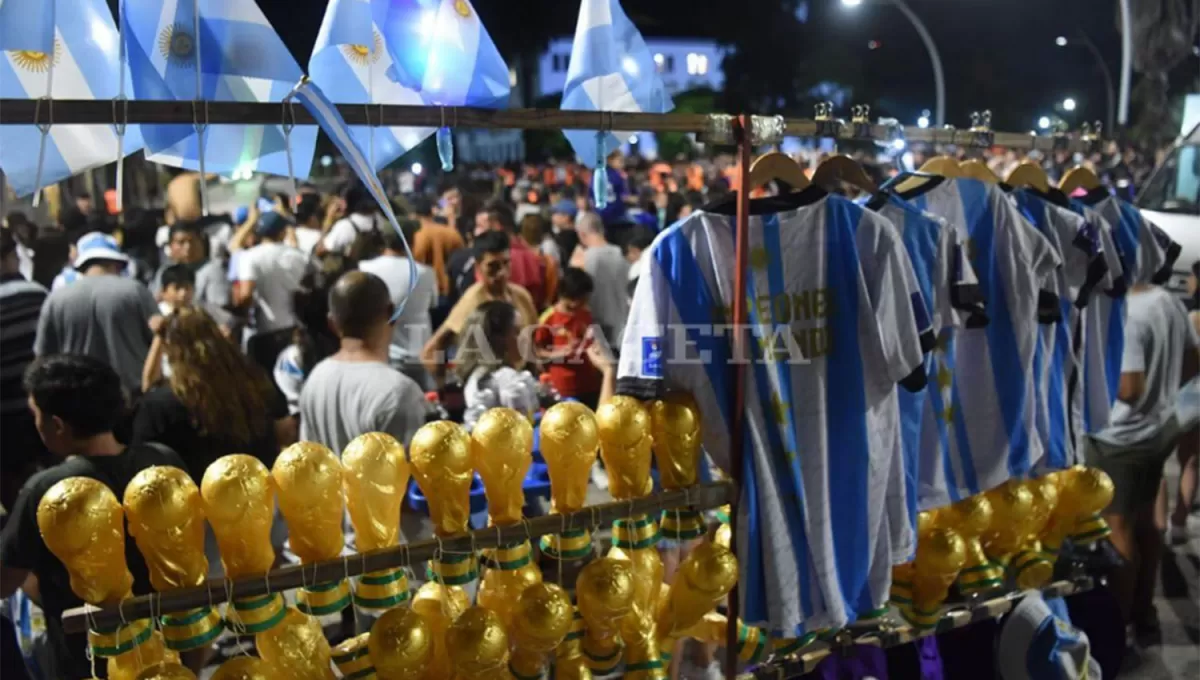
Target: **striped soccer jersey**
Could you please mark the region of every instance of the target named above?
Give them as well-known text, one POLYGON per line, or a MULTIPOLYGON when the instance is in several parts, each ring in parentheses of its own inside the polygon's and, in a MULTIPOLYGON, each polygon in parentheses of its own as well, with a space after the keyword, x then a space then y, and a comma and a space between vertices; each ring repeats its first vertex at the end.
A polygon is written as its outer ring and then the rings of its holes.
POLYGON ((945 416, 954 396, 951 391, 957 328, 986 325, 986 317, 975 274, 966 257, 959 232, 937 216, 922 212, 896 195, 880 193, 866 205, 892 222, 900 232, 907 252, 912 262, 919 289, 931 312, 935 346, 924 362, 928 383, 925 389, 913 393, 900 387, 895 393, 899 402, 906 509, 910 530, 915 531, 917 511, 946 505, 950 496, 945 484, 948 478, 949 434, 945 416))
POLYGON ((1034 190, 1021 188, 1012 194, 1025 216, 1052 243, 1063 261, 1055 275, 1055 292, 1059 300, 1059 319, 1042 327, 1037 349, 1033 374, 1037 380, 1037 431, 1046 452, 1040 465, 1047 470, 1064 469, 1076 463, 1080 453, 1075 446, 1075 440, 1082 429, 1082 400, 1077 387, 1081 376, 1085 328, 1082 324, 1082 310, 1088 306, 1094 291, 1111 286, 1098 228, 1067 208, 1056 205, 1034 190))
POLYGON ((1072 201, 1072 209, 1098 224, 1111 235, 1115 253, 1120 262, 1120 278, 1115 281, 1110 295, 1097 297, 1085 316, 1084 370, 1082 383, 1083 405, 1083 429, 1085 433, 1094 433, 1108 427, 1119 384, 1124 343, 1124 327, 1126 311, 1124 296, 1129 287, 1137 283, 1162 283, 1169 277, 1180 248, 1156 226, 1143 218, 1137 208, 1111 195, 1106 189, 1100 188, 1083 197, 1072 201))
POLYGON ((1015 477, 1024 476, 1041 457, 1044 450, 1035 430, 1035 381, 1030 378, 1038 341, 1039 310, 1058 310, 1051 288, 1059 257, 1050 242, 1022 216, 1018 207, 998 186, 962 178, 930 182, 902 195, 919 208, 937 215, 965 232, 968 258, 977 274, 989 321, 985 328, 967 328, 959 332, 953 374, 950 378, 953 400, 946 418, 951 424, 948 491, 950 501, 985 491, 1015 477))
MULTIPOLYGON (((920 322, 928 318, 899 234, 886 219, 814 187, 781 199, 792 208, 751 218, 746 293, 751 331, 747 372, 742 501, 738 518, 743 618, 784 637, 841 625, 887 602, 893 549, 883 499, 898 443, 898 414, 892 397, 897 381, 918 390, 923 379, 920 322)), ((729 470, 728 444, 733 390, 729 326, 735 255, 732 217, 701 211, 662 232, 652 246, 648 269, 639 279, 621 348, 618 391, 647 399, 669 386, 692 392, 705 418, 704 446, 721 469, 729 470)))

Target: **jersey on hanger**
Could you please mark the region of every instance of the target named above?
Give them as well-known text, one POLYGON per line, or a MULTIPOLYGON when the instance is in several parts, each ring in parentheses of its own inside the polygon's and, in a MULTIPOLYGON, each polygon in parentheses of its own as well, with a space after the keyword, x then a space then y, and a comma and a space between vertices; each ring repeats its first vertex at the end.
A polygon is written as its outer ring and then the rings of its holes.
MULTIPOLYGON (((883 502, 898 437, 897 411, 877 408, 903 380, 916 389, 924 378, 920 335, 929 318, 898 234, 888 221, 841 198, 816 191, 816 201, 801 208, 750 219, 747 299, 752 335, 747 376, 743 502, 738 520, 743 614, 748 623, 765 624, 776 634, 791 636, 822 628, 842 626, 858 614, 877 608, 889 597, 891 549, 883 502)), ((662 232, 652 247, 649 266, 638 282, 621 350, 618 391, 647 399, 669 385, 692 392, 704 415, 704 445, 719 466, 727 470, 733 358, 728 326, 733 290, 734 252, 733 218, 701 211, 662 232)))
POLYGON ((966 328, 958 334, 953 375, 944 378, 950 382, 953 398, 945 416, 951 427, 949 438, 948 502, 993 488, 1011 478, 1025 475, 1044 453, 1035 429, 1035 385, 1031 377, 1037 345, 1039 319, 1053 320, 1058 307, 1051 289, 1059 258, 1051 243, 1021 215, 1020 210, 998 186, 971 179, 948 179, 906 192, 903 196, 919 208, 937 215, 965 232, 967 254, 977 276, 990 323, 984 328, 966 328))
POLYGON ((1042 327, 1035 358, 1033 375, 1037 380, 1037 431, 1046 452, 1041 465, 1049 470, 1064 469, 1076 463, 1078 458, 1075 440, 1082 428, 1082 401, 1077 390, 1081 372, 1085 330, 1081 313, 1098 287, 1107 287, 1108 271, 1104 258, 1098 228, 1067 208, 1053 204, 1035 190, 1019 189, 1012 194, 1025 216, 1052 243, 1063 262, 1054 275, 1055 291, 1059 298, 1060 321, 1042 327))
POLYGON ((1098 297, 1086 320, 1087 335, 1083 379, 1083 428, 1087 434, 1107 428, 1119 385, 1124 344, 1125 303, 1124 294, 1135 283, 1161 283, 1167 281, 1181 247, 1156 226, 1146 220, 1134 206, 1109 194, 1107 189, 1100 188, 1071 203, 1076 213, 1090 215, 1111 234, 1115 253, 1120 261, 1120 278, 1115 281, 1111 296, 1098 297))
POLYGON ((936 345, 924 361, 928 385, 918 393, 898 388, 895 395, 899 403, 906 507, 905 515, 911 531, 915 531, 917 511, 942 506, 950 496, 946 486, 948 477, 949 433, 945 417, 953 398, 949 378, 954 370, 955 328, 986 325, 986 316, 976 277, 965 253, 958 231, 936 216, 921 211, 894 194, 879 194, 866 204, 897 226, 913 266, 919 289, 932 313, 932 325, 936 345))

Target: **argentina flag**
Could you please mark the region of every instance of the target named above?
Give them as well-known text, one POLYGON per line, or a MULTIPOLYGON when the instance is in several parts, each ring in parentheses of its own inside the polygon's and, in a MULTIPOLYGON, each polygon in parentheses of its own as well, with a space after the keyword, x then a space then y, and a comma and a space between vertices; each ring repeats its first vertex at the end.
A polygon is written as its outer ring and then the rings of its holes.
POLYGON ((470 2, 466 0, 374 0, 371 7, 376 20, 381 25, 383 38, 394 62, 393 76, 398 83, 419 93, 427 105, 503 108, 507 105, 511 88, 508 68, 470 2))
MULTIPOLYGON (((561 106, 562 110, 662 113, 672 110, 673 104, 642 36, 623 11, 617 0, 583 0, 577 25, 561 106)), ((593 168, 597 158, 596 131, 570 130, 563 132, 576 153, 586 165, 593 168)), ((609 133, 604 140, 604 156, 616 149, 629 137, 628 133, 609 133)))
MULTIPOLYGON (((55 99, 110 99, 119 95, 119 37, 110 11, 103 0, 1 0, 0 5, 0 98, 33 99, 49 96, 55 99)), ((117 130, 111 125, 51 125, 48 130, 39 183, 37 176, 43 133, 34 125, 0 126, 0 167, 5 171, 8 182, 18 195, 25 195, 79 173, 118 160, 117 130)), ((127 127, 123 150, 125 155, 137 151, 142 145, 135 125, 127 127)))
MULTIPOLYGON (((401 84, 396 76, 396 66, 379 24, 387 13, 387 2, 363 0, 332 0, 326 11, 309 64, 310 79, 329 97, 338 103, 351 104, 423 105, 427 104, 417 92, 401 84)), ((348 129, 358 147, 367 150, 366 156, 374 171, 382 169, 433 133, 433 129, 410 127, 376 128, 357 126, 348 129)))
MULTIPOLYGON (((134 95, 137 99, 194 101, 280 102, 304 74, 253 0, 123 0, 122 19, 134 95)), ((223 174, 258 172, 288 175, 285 135, 281 125, 216 125, 207 127, 203 135, 205 171, 223 174)), ((199 170, 200 138, 194 125, 143 125, 149 161, 199 170)), ((294 127, 289 140, 296 177, 308 177, 318 132, 312 126, 294 127)))

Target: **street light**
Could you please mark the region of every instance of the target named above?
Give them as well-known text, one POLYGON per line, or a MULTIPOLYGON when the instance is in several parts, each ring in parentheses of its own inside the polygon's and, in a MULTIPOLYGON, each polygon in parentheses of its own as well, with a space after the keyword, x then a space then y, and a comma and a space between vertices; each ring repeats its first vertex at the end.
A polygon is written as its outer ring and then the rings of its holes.
MULTIPOLYGON (((1105 129, 1114 130, 1115 119, 1118 115, 1116 97, 1116 91, 1112 74, 1105 59, 1093 41, 1082 30, 1078 30, 1073 34, 1070 45, 1081 45, 1088 50, 1094 59, 1103 77, 1106 90, 1106 110, 1105 129)), ((1061 47, 1067 45, 1067 37, 1060 36, 1055 42, 1061 47)))
POLYGON ((1048 116, 1041 116, 1037 122, 1038 128, 1045 130, 1050 127, 1051 121, 1048 116))
MULTIPOLYGON (((925 25, 920 19, 909 7, 905 0, 888 0, 898 8, 913 25, 924 43, 929 55, 932 65, 935 84, 935 115, 933 121, 935 125, 940 128, 944 123, 945 107, 945 91, 944 78, 941 59, 935 44, 925 25)), ((841 0, 842 5, 846 7, 856 7, 861 4, 863 0, 841 0)))
POLYGON ((928 116, 922 115, 917 120, 917 126, 922 129, 930 127, 929 126, 930 121, 928 116))
POLYGON ((1075 110, 1077 105, 1076 101, 1072 97, 1068 97, 1063 100, 1062 104, 1063 110, 1070 112, 1075 110))
POLYGON ((1065 47, 1068 43, 1068 39, 1064 36, 1058 36, 1055 41, 1055 44, 1059 47, 1065 47))

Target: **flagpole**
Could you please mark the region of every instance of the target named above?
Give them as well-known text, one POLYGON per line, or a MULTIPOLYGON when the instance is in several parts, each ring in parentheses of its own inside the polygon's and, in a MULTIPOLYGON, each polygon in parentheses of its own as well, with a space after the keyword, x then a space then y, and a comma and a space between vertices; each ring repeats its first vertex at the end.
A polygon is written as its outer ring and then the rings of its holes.
MULTIPOLYGON (((119 217, 123 211, 124 159, 124 138, 126 130, 126 123, 123 118, 119 119, 114 105, 114 125, 117 136, 116 194, 115 207, 119 217)), ((120 0, 118 4, 119 69, 119 85, 117 102, 124 102, 126 98, 125 93, 125 73, 127 58, 125 35, 125 0, 120 0)))
POLYGON ((38 161, 36 167, 32 207, 36 208, 40 207, 42 176, 43 176, 47 139, 53 120, 53 81, 57 40, 56 30, 50 45, 50 51, 47 57, 48 61, 47 82, 45 98, 48 104, 48 110, 49 122, 43 123, 39 121, 37 125, 42 133, 39 146, 38 161))
POLYGON ((193 0, 194 36, 196 99, 193 105, 193 115, 198 144, 199 183, 201 203, 201 216, 208 216, 207 178, 205 168, 205 129, 207 125, 207 119, 203 125, 196 118, 197 114, 195 109, 203 98, 201 49, 199 0, 193 0))

